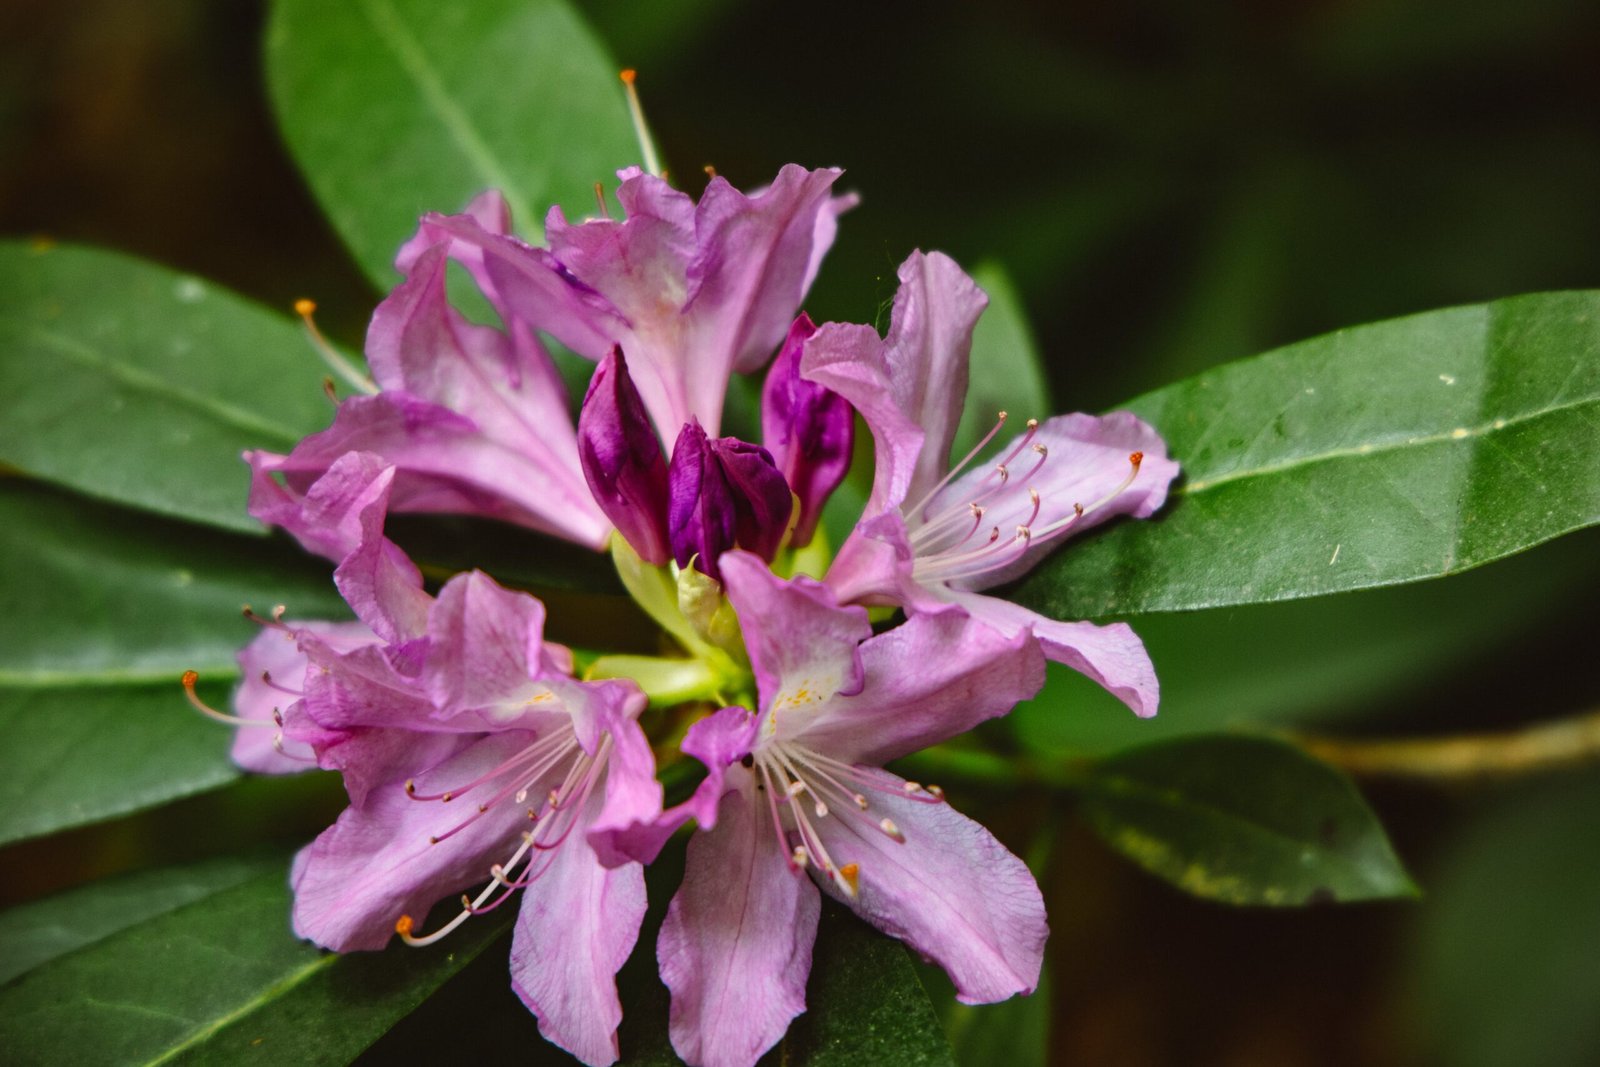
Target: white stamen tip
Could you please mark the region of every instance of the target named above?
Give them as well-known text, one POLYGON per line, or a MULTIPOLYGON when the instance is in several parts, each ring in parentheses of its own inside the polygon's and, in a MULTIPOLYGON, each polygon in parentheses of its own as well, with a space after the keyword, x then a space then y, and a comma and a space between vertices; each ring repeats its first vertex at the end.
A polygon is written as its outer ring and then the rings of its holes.
POLYGON ((893 839, 900 843, 904 843, 906 839, 893 820, 886 817, 880 821, 879 826, 884 833, 893 839))

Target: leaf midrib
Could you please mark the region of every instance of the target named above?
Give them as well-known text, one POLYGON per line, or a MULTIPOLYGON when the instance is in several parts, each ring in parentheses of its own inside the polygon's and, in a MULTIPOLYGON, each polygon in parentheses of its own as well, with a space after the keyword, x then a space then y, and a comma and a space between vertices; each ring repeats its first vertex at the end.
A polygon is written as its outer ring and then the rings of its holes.
POLYGON ((1585 397, 1566 404, 1555 404, 1515 416, 1498 418, 1480 426, 1452 428, 1448 431, 1383 442, 1369 442, 1298 456, 1253 468, 1225 472, 1215 476, 1185 483, 1173 489, 1173 495, 1197 495, 1234 481, 1283 473, 1301 467, 1339 459, 1379 455, 1407 448, 1443 443, 1469 441, 1550 415, 1589 406, 1600 405, 1600 397, 1585 397))
POLYGON ((478 170, 486 185, 499 189, 510 207, 513 219, 528 220, 536 218, 531 209, 531 202, 475 126, 467 113, 454 99, 420 43, 403 21, 391 0, 358 0, 359 5, 378 37, 413 84, 424 103, 440 122, 471 165, 478 170))
POLYGON ((35 326, 30 333, 33 339, 54 349, 62 355, 84 366, 105 372, 107 376, 133 389, 165 399, 180 401, 218 422, 249 433, 266 435, 291 448, 299 441, 302 435, 291 428, 267 421, 254 413, 221 400, 176 385, 140 368, 110 357, 78 339, 35 326))
POLYGON ((145 1067, 152 1067, 169 1062, 176 1057, 208 1040, 229 1026, 287 993, 338 961, 338 954, 326 953, 291 973, 236 1008, 191 1031, 185 1038, 172 1046, 161 1055, 145 1062, 145 1067))

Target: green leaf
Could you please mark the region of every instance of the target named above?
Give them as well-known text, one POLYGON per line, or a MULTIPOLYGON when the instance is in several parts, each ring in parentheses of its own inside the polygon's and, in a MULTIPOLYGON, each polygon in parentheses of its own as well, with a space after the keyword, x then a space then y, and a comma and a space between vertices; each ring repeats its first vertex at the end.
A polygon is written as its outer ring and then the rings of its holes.
MULTIPOLYGON (((100 821, 224 785, 240 776, 227 756, 233 730, 204 718, 187 705, 176 680, 164 685, 0 688, 0 809, 0 844, 100 821)), ((199 694, 214 706, 225 706, 230 686, 201 683, 199 694)))
POLYGON ((250 1056, 276 1063, 345 1064, 493 942, 505 930, 504 922, 471 922, 445 945, 417 951, 397 945, 380 954, 330 955, 294 938, 288 929, 289 891, 282 868, 155 917, 33 970, 0 991, 0 1061, 18 1065, 68 1062, 231 1063, 250 1056))
POLYGON ((973 272, 974 278, 989 297, 989 305, 979 319, 973 337, 968 391, 962 416, 952 447, 952 460, 959 460, 993 428, 998 411, 1007 411, 1014 428, 1030 418, 1045 419, 1054 413, 1039 357, 1021 301, 1008 274, 1000 264, 992 261, 980 264, 973 272))
POLYGON ((1046 688, 1003 721, 1023 747, 1035 752, 1104 753, 1161 739, 1258 724, 1287 725, 1347 718, 1423 698, 1467 658, 1492 652, 1544 622, 1555 608, 1585 595, 1600 579, 1600 530, 1588 530, 1452 579, 1304 600, 1138 617, 1133 624, 1153 659, 1161 685, 1161 709, 1154 719, 1136 719, 1122 703, 1076 672, 1052 665, 1046 688))
POLYGON ((572 217, 594 211, 594 182, 612 183, 617 168, 638 162, 638 152, 616 67, 584 24, 560 0, 487 0, 471 4, 440 4, 422 0, 363 0, 333 5, 307 0, 282 0, 275 4, 266 47, 270 91, 283 134, 314 192, 355 257, 378 287, 387 291, 398 279, 391 265, 396 252, 425 211, 457 212, 475 194, 492 187, 504 192, 520 232, 537 234, 549 205, 559 202, 572 217))
POLYGON ((794 1022, 784 1040, 760 1062, 771 1067, 781 1064, 826 1067, 862 1064, 954 1066, 953 1054, 905 947, 871 928, 841 906, 825 898, 807 991, 807 1011, 794 1022))
POLYGON ((1600 1062, 1600 1016, 1595 1011, 1595 991, 1600 984, 1600 864, 1596 862, 1594 814, 1600 807, 1600 778, 1591 772, 1496 798, 1499 804, 1450 842, 1430 885, 1430 905, 1423 913, 1407 978, 1408 998, 1429 1061, 1471 1067, 1517 1063, 1578 1067, 1600 1062))
POLYGON ((233 732, 190 709, 178 684, 184 669, 200 670, 203 696, 215 706, 226 706, 237 652, 258 630, 239 615, 240 604, 253 601, 264 612, 276 603, 289 603, 297 618, 348 617, 348 611, 333 590, 324 565, 282 545, 140 515, 13 479, 0 481, 0 728, 7 740, 0 748, 0 843, 43 834, 124 814, 227 783, 238 775, 226 755, 233 732))
POLYGON ((226 677, 237 672, 233 654, 259 631, 239 614, 247 602, 265 614, 276 604, 287 604, 294 619, 347 618, 350 612, 333 588, 327 566, 286 546, 140 515, 13 479, 0 481, 0 687, 93 686, 161 682, 174 687, 185 668, 226 677))
POLYGON ((1501 558, 1600 519, 1600 293, 1538 294, 1414 316, 1338 332, 1225 367, 1140 398, 1127 406, 1159 428, 1185 472, 1164 515, 1155 522, 1124 522, 1056 554, 1015 587, 1014 599, 1054 617, 1085 618, 1284 600, 1448 575, 1501 558))
POLYGON ((117 932, 272 871, 283 871, 283 857, 250 858, 225 857, 179 867, 151 870, 109 879, 0 912, 0 984, 70 952, 102 940, 117 932))
POLYGON ((6 417, 0 421, 0 462, 91 495, 258 535, 264 528, 245 513, 249 474, 238 455, 248 448, 289 449, 304 435, 328 425, 332 412, 319 386, 325 370, 303 333, 290 322, 202 280, 104 250, 0 243, 0 391, 7 398, 6 417))
POLYGON ((1230 904, 1288 907, 1416 895, 1416 890, 1391 848, 1379 822, 1347 777, 1289 745, 1264 738, 1217 736, 1177 740, 1129 750, 1100 761, 1086 782, 1079 810, 1105 842, 1152 873, 1194 895, 1230 904))

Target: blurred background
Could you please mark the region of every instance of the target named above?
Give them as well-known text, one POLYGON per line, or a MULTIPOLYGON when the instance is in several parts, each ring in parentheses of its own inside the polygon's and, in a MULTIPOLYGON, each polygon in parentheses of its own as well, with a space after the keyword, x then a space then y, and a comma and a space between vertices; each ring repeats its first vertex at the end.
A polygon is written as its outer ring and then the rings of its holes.
MULTIPOLYGON (((1600 286, 1600 8, 1580 0, 1319 0, 1295 4, 1145 0, 1109 6, 1034 2, 745 5, 728 0, 583 0, 578 4, 622 66, 635 66, 655 135, 681 184, 697 191, 707 163, 741 187, 762 183, 785 161, 846 167, 844 187, 861 191, 809 304, 813 317, 875 321, 894 291, 894 268, 914 246, 1004 268, 1029 316, 1059 410, 1099 410, 1207 367, 1345 325, 1524 291, 1600 286)), ((1414 903, 1277 912, 1226 909, 1186 898, 1113 856, 1040 790, 971 791, 962 806, 985 812, 1016 851, 1040 857, 1051 918, 1050 1061, 1095 1064, 1600 1063, 1600 774, 1582 769, 1511 782, 1374 783, 1368 791, 1426 896, 1414 903)), ((330 230, 276 135, 261 79, 262 3, 243 0, 11 0, 0 7, 0 234, 103 244, 211 277, 274 308, 314 295, 324 330, 356 346, 376 296, 330 230)), ((1304 602, 1135 620, 1164 678, 1162 717, 1143 725, 1064 675, 990 740, 1039 752, 1103 751, 1154 737, 1255 723, 1371 737, 1493 730, 1600 708, 1593 649, 1600 622, 1600 542, 1591 531, 1446 581, 1304 602)), ((301 842, 325 822, 337 783, 247 784, 150 815, 4 851, 6 903, 101 874, 220 850, 235 831, 301 842)), ((1040 1033, 993 1013, 951 1018, 969 1060, 1040 1033)))

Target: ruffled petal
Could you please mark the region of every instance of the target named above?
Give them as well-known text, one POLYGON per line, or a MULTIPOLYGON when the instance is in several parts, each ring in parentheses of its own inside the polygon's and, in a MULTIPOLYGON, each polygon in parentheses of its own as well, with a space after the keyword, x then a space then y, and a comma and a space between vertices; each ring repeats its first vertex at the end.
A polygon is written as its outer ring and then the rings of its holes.
MULTIPOLYGON (((1026 551, 1009 564, 952 584, 978 589, 1002 584, 1020 576, 1057 547, 1058 541, 1121 515, 1146 519, 1164 504, 1169 486, 1178 473, 1178 464, 1167 456, 1165 442, 1152 427, 1128 412, 1116 412, 1100 417, 1080 413, 1055 417, 1039 425, 1032 442, 1048 449, 1042 462, 1027 456, 1015 462, 1016 487, 985 499, 984 526, 1009 531, 1025 523, 1032 532, 1026 551), (1027 488, 1037 490, 1041 502, 1036 516, 1027 488), (1130 460, 1136 452, 1142 457, 1136 470, 1130 460), (1081 517, 1075 517, 1075 504, 1085 509, 1081 517)), ((959 507, 979 494, 985 481, 992 479, 992 468, 984 467, 968 471, 936 495, 924 511, 934 516, 950 506, 959 507)), ((918 551, 933 552, 943 546, 936 537, 918 551)), ((963 530, 957 529, 947 540, 954 540, 963 530)))
POLYGON ((901 266, 889 333, 880 343, 868 328, 826 324, 807 346, 802 362, 802 375, 843 395, 860 411, 873 431, 878 463, 869 518, 879 510, 917 501, 935 487, 948 469, 950 446, 956 432, 966 394, 972 331, 988 299, 954 261, 941 253, 913 253, 901 266))
POLYGON ((688 799, 650 819, 610 829, 604 816, 598 829, 605 833, 607 847, 615 857, 625 857, 644 863, 653 862, 662 847, 676 830, 693 818, 702 830, 714 829, 723 796, 732 788, 727 781, 729 768, 751 751, 755 744, 760 720, 747 709, 731 705, 690 725, 680 749, 705 765, 707 773, 688 799))
POLYGON ((1055 621, 1006 600, 976 593, 950 591, 948 597, 982 622, 1009 636, 1028 631, 1041 642, 1047 657, 1082 673, 1128 705, 1140 717, 1155 716, 1159 703, 1159 683, 1152 663, 1138 635, 1125 623, 1099 625, 1085 621, 1055 621))
POLYGON ((646 891, 642 867, 636 863, 610 869, 601 865, 587 841, 577 834, 561 844, 537 880, 525 890, 511 946, 510 965, 513 989, 538 1020, 541 1034, 588 1065, 608 1065, 618 1058, 616 1030, 623 1016, 614 977, 633 949, 646 908, 646 891))
POLYGON ((725 553, 720 561, 728 598, 736 611, 757 680, 763 708, 774 715, 815 705, 834 695, 858 692, 864 682, 858 645, 872 634, 866 611, 859 607, 840 607, 829 590, 820 583, 803 576, 787 580, 775 576, 760 559, 748 553, 737 551, 725 553))
POLYGON ((276 742, 279 734, 275 717, 302 696, 309 660, 300 647, 300 634, 311 634, 328 646, 344 652, 377 641, 376 636, 362 623, 311 622, 296 624, 293 629, 266 627, 237 654, 242 679, 233 696, 233 712, 237 717, 264 725, 238 729, 231 752, 234 762, 245 770, 267 774, 299 773, 316 765, 311 745, 285 738, 281 752, 276 742))
POLYGON ((659 935, 657 953, 662 979, 671 992, 670 1033, 674 1049, 687 1062, 705 1067, 749 1067, 782 1037, 793 1018, 805 1010, 804 996, 820 909, 820 896, 809 881, 792 870, 751 788, 727 794, 714 831, 697 834, 689 841, 684 882, 670 905, 659 935))
POLYGON ((478 570, 455 576, 444 586, 429 611, 427 626, 429 641, 423 665, 423 686, 442 719, 500 704, 521 693, 544 669, 543 647, 544 605, 528 593, 508 591, 478 570))
POLYGON ((469 323, 447 302, 445 243, 422 253, 411 276, 379 305, 367 334, 367 358, 383 390, 432 405, 469 423, 471 432, 440 433, 441 424, 460 427, 412 402, 406 422, 397 426, 392 419, 345 427, 342 437, 367 436, 368 443, 344 444, 382 453, 409 475, 472 487, 503 496, 522 512, 518 517, 538 529, 594 547, 602 546, 608 524, 588 493, 579 467, 575 433, 568 413, 565 388, 548 354, 524 325, 514 320, 509 333, 469 323))
MULTIPOLYGON (((489 865, 508 859, 527 820, 517 805, 495 805, 480 815, 474 805, 412 800, 399 781, 368 792, 364 804, 348 807, 335 823, 297 856, 293 875, 295 932, 336 951, 377 950, 388 942, 401 915, 411 915, 419 928, 434 903, 489 879, 489 865)), ((531 734, 510 733, 479 740, 457 739, 457 752, 430 770, 414 777, 420 794, 441 792, 475 779, 532 741, 531 734)))
POLYGON ((955 608, 933 614, 920 614, 864 643, 860 649, 866 683, 858 694, 831 698, 809 714, 777 716, 779 734, 844 762, 878 765, 961 734, 987 719, 1008 713, 1018 702, 1034 696, 1045 681, 1045 657, 1028 632, 1004 635, 955 608))
POLYGON ((890 816, 904 837, 903 843, 853 820, 830 819, 817 821, 827 849, 837 865, 857 864, 858 890, 853 900, 832 883, 821 879, 823 887, 879 929, 899 939, 946 968, 963 1003, 989 1003, 1034 990, 1038 983, 1048 929, 1041 894, 1026 865, 1002 846, 985 828, 941 802, 926 803, 890 791, 872 795, 873 813, 890 816))

